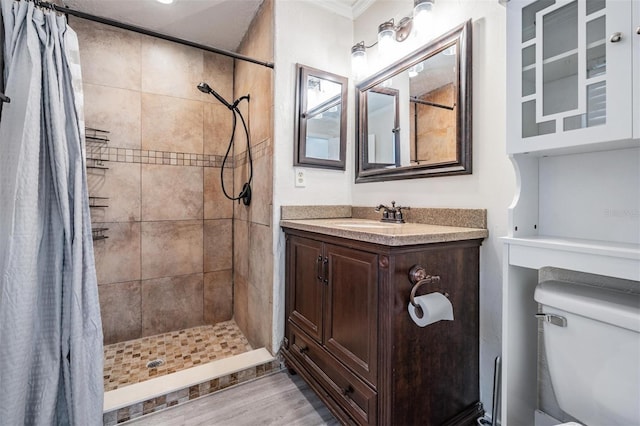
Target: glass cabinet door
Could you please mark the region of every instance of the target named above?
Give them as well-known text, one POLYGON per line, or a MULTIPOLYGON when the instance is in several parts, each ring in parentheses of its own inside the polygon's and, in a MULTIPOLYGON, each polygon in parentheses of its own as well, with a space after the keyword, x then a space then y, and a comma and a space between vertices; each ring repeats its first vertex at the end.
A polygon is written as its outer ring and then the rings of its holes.
POLYGON ((508 4, 508 65, 509 128, 509 153, 548 150, 632 137, 631 103, 631 0, 538 0, 534 1, 513 1, 508 4))

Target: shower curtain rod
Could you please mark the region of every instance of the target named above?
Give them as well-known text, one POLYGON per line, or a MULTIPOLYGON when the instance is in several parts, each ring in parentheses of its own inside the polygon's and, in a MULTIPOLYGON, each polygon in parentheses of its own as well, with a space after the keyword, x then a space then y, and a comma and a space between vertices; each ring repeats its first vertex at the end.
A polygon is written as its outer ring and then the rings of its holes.
POLYGON ((36 4, 42 5, 50 8, 58 12, 107 25, 158 38, 168 41, 196 48, 240 60, 249 62, 273 69, 275 63, 262 61, 240 54, 230 51, 204 45, 150 30, 99 16, 93 15, 66 7, 61 7, 52 3, 41 1, 36 1, 36 4))

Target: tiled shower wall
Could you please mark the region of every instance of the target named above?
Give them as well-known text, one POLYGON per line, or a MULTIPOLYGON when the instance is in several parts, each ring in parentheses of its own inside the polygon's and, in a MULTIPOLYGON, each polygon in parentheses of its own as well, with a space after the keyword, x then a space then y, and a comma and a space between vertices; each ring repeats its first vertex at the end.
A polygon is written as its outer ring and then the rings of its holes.
MULTIPOLYGON (((417 103, 411 103, 411 118, 417 109, 417 120, 410 119, 410 140, 415 142, 415 120, 418 124, 418 145, 417 160, 421 162, 435 163, 455 161, 457 157, 456 128, 456 111, 417 103)), ((456 106, 456 92, 454 84, 447 84, 420 96, 421 100, 448 106, 456 106)), ((412 142, 411 147, 411 161, 416 161, 416 147, 412 142)))
MULTIPOLYGON (((251 98, 248 108, 246 103, 242 104, 241 109, 250 122, 252 153, 254 162, 253 179, 253 199, 250 206, 234 204, 234 319, 253 347, 265 347, 271 351, 273 307, 272 303, 273 285, 272 212, 273 176, 272 170, 273 158, 273 69, 237 60, 235 74, 235 97, 250 94, 251 98)), ((273 61, 273 0, 265 0, 253 21, 239 49, 239 53, 265 61, 273 61)), ((236 188, 241 188, 249 174, 245 138, 240 138, 236 146, 237 162, 235 172, 236 188)))
MULTIPOLYGON (((233 204, 222 196, 219 183, 221 161, 231 129, 231 113, 211 96, 198 91, 195 85, 204 80, 225 98, 233 99, 233 59, 72 17, 69 24, 78 33, 83 70, 86 125, 110 131, 109 149, 100 152, 108 171, 88 169, 89 195, 108 197, 108 208, 91 208, 92 221, 109 229, 105 233, 109 238, 94 243, 105 344, 231 319, 232 315, 232 230, 233 204)), ((232 168, 225 174, 230 188, 233 184, 232 168)))

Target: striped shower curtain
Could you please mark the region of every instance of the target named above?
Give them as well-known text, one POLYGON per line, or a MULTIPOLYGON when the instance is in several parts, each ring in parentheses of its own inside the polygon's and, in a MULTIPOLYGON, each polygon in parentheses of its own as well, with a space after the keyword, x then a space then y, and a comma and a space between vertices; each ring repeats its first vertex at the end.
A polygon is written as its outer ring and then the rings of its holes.
POLYGON ((103 386, 102 381, 102 332, 90 224, 84 154, 81 81, 77 36, 67 25, 65 17, 25 1, 0 0, 3 28, 4 90, 12 102, 3 106, 0 122, 0 425, 102 425, 103 386))

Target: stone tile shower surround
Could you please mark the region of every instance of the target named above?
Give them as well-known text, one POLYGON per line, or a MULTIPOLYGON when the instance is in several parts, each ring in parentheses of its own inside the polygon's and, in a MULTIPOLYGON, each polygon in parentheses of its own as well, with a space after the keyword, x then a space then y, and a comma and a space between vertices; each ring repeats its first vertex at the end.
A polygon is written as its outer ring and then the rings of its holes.
MULTIPOLYGON (((112 343, 231 319, 233 314, 232 261, 233 204, 223 197, 219 188, 220 169, 231 129, 231 113, 213 98, 196 90, 199 81, 206 81, 227 99, 233 99, 234 63, 233 59, 72 17, 69 22, 78 34, 83 72, 87 126, 110 131, 109 145, 89 155, 105 160, 108 170, 88 170, 90 195, 107 197, 108 208, 91 208, 92 222, 109 229, 105 234, 109 239, 94 242, 105 343, 112 343)), ((227 182, 233 184, 233 170, 226 171, 227 182)))
MULTIPOLYGON (((234 235, 233 261, 234 267, 234 319, 253 347, 265 347, 272 351, 273 281, 272 218, 273 178, 273 70, 237 60, 234 81, 234 91, 236 97, 251 94, 250 103, 241 103, 240 108, 250 124, 253 164, 253 198, 250 206, 234 203, 233 229, 234 235)), ((241 54, 269 61, 273 61, 273 0, 264 0, 238 50, 241 54)), ((249 169, 246 143, 243 132, 241 137, 237 138, 235 148, 235 179, 236 195, 248 177, 249 169)))

